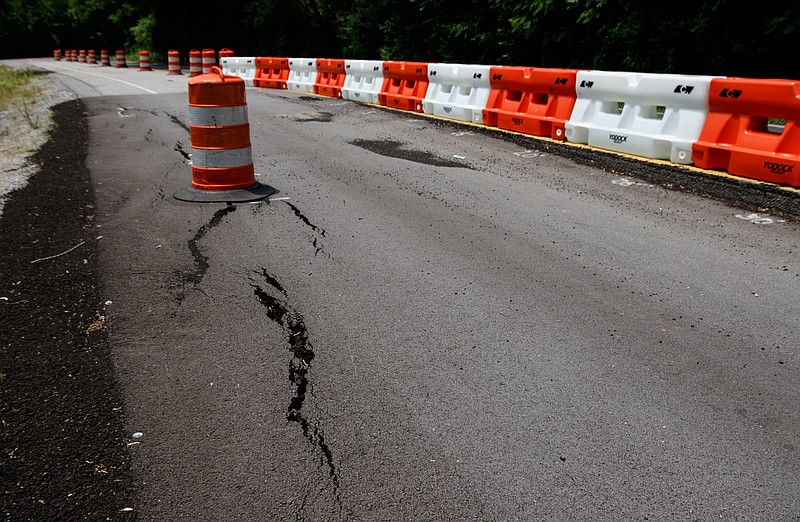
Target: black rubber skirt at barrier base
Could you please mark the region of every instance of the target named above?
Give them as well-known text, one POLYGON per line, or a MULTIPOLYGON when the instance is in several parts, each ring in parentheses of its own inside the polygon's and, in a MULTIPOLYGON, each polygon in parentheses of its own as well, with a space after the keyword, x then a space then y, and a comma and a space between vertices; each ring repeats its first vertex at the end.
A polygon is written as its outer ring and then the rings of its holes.
POLYGON ((223 191, 203 190, 198 189, 191 186, 189 187, 180 189, 173 194, 173 197, 178 200, 188 202, 220 202, 224 203, 247 202, 252 202, 261 200, 277 192, 276 188, 259 183, 257 183, 248 188, 228 190, 223 191))

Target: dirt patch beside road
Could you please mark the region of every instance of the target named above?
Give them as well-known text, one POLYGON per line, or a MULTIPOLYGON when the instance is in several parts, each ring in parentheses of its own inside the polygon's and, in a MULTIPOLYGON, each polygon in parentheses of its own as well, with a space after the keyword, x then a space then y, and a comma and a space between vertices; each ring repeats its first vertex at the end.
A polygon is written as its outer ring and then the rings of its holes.
POLYGON ((9 520, 132 519, 133 492, 127 447, 130 438, 124 433, 122 399, 116 381, 104 323, 104 301, 97 260, 98 229, 94 226, 94 195, 85 161, 89 137, 83 104, 77 100, 59 104, 54 111, 55 130, 48 141, 31 160, 39 172, 7 201, 0 223, 0 424, 2 511, 9 520))

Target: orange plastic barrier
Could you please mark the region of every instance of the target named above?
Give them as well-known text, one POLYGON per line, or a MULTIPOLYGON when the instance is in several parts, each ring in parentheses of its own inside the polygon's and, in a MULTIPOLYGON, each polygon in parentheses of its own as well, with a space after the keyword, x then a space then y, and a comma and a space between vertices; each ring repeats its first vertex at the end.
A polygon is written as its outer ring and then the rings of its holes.
POLYGON ((316 80, 314 84, 314 93, 319 95, 337 98, 341 98, 341 89, 344 84, 345 78, 344 59, 317 59, 317 73, 316 80))
POLYGON ((152 69, 150 63, 150 56, 148 50, 139 50, 139 71, 151 71, 152 69))
POLYGON ((262 199, 274 193, 275 189, 257 182, 254 175, 244 80, 236 76, 225 76, 219 67, 212 66, 210 73, 191 78, 188 83, 189 98, 190 134, 192 150, 192 186, 174 192, 175 199, 196 202, 220 202, 253 201, 262 199))
POLYGON ((176 50, 168 50, 168 75, 182 75, 180 60, 179 52, 176 50))
POLYGON ((234 51, 228 48, 223 48, 223 49, 219 51, 219 58, 228 57, 234 57, 235 55, 234 51))
POLYGON ((89 49, 87 55, 88 63, 91 64, 95 64, 97 63, 95 50, 91 49, 89 49))
POLYGON ((289 75, 289 61, 288 57, 255 57, 256 69, 256 74, 254 80, 254 86, 259 87, 279 89, 286 89, 289 75))
POLYGON ((565 123, 570 117, 576 101, 576 77, 578 70, 506 66, 490 68, 491 92, 483 113, 483 120, 485 125, 537 136, 545 136, 560 140, 565 140, 565 123))
POLYGON ((771 79, 724 78, 712 80, 709 101, 709 113, 700 136, 693 146, 692 159, 696 166, 707 169, 722 170, 734 175, 800 188, 800 85, 800 81, 771 79), (770 119, 785 121, 782 127, 776 123, 770 124, 770 119))
POLYGON ((86 54, 86 50, 79 50, 78 58, 78 62, 81 63, 86 63, 87 61, 86 54))
POLYGON ((61 50, 59 49, 53 51, 53 56, 54 60, 59 61, 61 61, 61 50))
POLYGON ((101 66, 106 66, 111 67, 109 52, 108 50, 101 50, 101 66))
POLYGON ((383 67, 384 81, 378 99, 380 105, 416 112, 423 112, 422 100, 426 97, 428 85, 428 64, 421 62, 409 62, 385 61, 383 67))

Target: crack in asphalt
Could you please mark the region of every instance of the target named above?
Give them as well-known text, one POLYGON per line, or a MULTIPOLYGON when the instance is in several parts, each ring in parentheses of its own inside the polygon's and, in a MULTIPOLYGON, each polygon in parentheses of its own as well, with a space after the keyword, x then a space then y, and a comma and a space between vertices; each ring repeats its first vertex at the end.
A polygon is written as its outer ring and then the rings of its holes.
POLYGON ((208 232, 219 224, 225 216, 236 210, 236 206, 229 202, 225 208, 217 210, 209 222, 199 228, 194 237, 188 241, 188 247, 194 258, 198 271, 194 274, 188 274, 189 278, 187 280, 195 285, 199 285, 202 281, 209 267, 208 261, 208 257, 202 254, 197 244, 208 232))
POLYGON ((333 488, 333 494, 340 516, 343 509, 341 498, 339 475, 332 453, 325 439, 323 431, 318 421, 311 421, 304 415, 302 410, 307 398, 313 395, 309 378, 310 365, 316 356, 302 315, 284 300, 273 295, 267 291, 270 287, 288 299, 287 293, 275 277, 262 268, 259 274, 267 284, 266 289, 251 279, 251 286, 256 296, 264 307, 268 318, 283 328, 292 356, 289 365, 289 379, 293 392, 286 414, 287 421, 299 425, 306 440, 321 453, 322 462, 326 469, 333 488))
POLYGON ((186 296, 185 287, 187 283, 191 284, 194 289, 198 287, 204 278, 209 267, 208 258, 200 250, 198 243, 208 232, 219 224, 225 216, 236 210, 236 206, 228 202, 226 207, 216 211, 210 220, 199 228, 193 237, 187 243, 189 250, 193 257, 196 267, 196 271, 192 273, 178 270, 175 272, 181 279, 180 286, 180 290, 176 298, 177 304, 176 310, 172 312, 171 317, 175 317, 183 302, 186 296))
POLYGON ((185 150, 183 145, 180 141, 176 141, 176 142, 175 146, 173 150, 179 152, 183 157, 185 161, 189 164, 191 164, 191 154, 190 154, 185 150))
POLYGON ((297 217, 314 231, 320 233, 322 237, 326 236, 326 231, 310 222, 310 221, 300 210, 300 209, 290 202, 286 201, 285 203, 291 208, 297 217))
POLYGON ((182 128, 188 133, 190 132, 190 129, 188 125, 182 121, 175 115, 170 114, 166 112, 163 113, 175 124, 182 128))
MULTIPOLYGON (((310 222, 310 221, 300 210, 297 206, 287 201, 286 204, 292 209, 294 213, 299 219, 322 237, 325 237, 327 233, 324 229, 310 222)), ((332 256, 325 251, 320 238, 316 237, 312 240, 312 245, 315 249, 314 257, 317 257, 320 253, 329 258, 332 256)))

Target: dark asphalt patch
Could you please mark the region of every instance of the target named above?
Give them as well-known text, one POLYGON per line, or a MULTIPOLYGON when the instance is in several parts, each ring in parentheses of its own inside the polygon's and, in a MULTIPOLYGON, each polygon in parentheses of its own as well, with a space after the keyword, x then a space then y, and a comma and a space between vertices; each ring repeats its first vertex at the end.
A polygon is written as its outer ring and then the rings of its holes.
POLYGON ((122 395, 117 383, 107 339, 103 306, 104 298, 99 274, 94 195, 86 164, 88 130, 83 103, 71 100, 54 109, 55 129, 50 139, 31 160, 41 168, 25 188, 12 194, 0 219, 0 296, 7 298, 0 301, 0 378, 2 418, 0 475, 3 479, 2 511, 9 520, 133 519, 136 512, 121 510, 135 505, 123 418, 122 395))
POLYGON ((403 148, 405 144, 389 140, 368 140, 356 139, 349 143, 374 153, 388 157, 401 159, 431 166, 444 167, 448 167, 471 168, 468 164, 461 162, 439 157, 430 152, 403 148))

